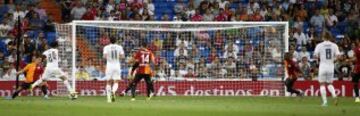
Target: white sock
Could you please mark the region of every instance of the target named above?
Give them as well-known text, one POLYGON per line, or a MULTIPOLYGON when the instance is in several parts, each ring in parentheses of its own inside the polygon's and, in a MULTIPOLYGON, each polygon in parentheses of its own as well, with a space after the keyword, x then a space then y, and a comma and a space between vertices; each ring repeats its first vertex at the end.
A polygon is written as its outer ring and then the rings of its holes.
POLYGON ((111 87, 110 84, 106 84, 106 89, 107 99, 110 100, 111 91, 111 87))
POLYGON ((326 93, 326 89, 324 85, 321 85, 320 88, 320 92, 323 102, 323 103, 327 103, 326 93))
POLYGON ((34 83, 32 85, 33 87, 37 86, 44 81, 41 79, 38 80, 34 83))
POLYGON ((73 90, 72 89, 69 82, 67 81, 69 80, 64 80, 64 83, 67 89, 71 94, 73 90))
POLYGON ((333 98, 336 98, 337 97, 336 92, 333 85, 328 85, 327 87, 331 94, 333 98))
POLYGON ((113 93, 117 93, 116 92, 118 88, 118 83, 113 83, 112 90, 113 93))

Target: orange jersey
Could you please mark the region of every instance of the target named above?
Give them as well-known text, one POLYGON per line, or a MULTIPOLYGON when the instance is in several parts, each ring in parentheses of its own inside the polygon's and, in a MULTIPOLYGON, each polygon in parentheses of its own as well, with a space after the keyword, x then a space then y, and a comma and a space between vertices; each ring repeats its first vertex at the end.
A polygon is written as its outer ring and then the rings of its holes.
POLYGON ((34 82, 36 80, 40 78, 40 76, 43 72, 43 67, 41 67, 41 66, 34 63, 29 63, 31 64, 26 65, 24 69, 24 70, 26 73, 25 82, 28 83, 34 82))
POLYGON ((36 64, 35 63, 31 63, 27 65, 26 65, 24 69, 24 70, 26 73, 25 82, 30 83, 34 81, 34 77, 33 79, 35 72, 36 68, 36 64))
POLYGON ((140 49, 135 53, 134 58, 139 64, 139 66, 137 70, 137 74, 150 74, 152 73, 150 63, 151 62, 155 63, 155 59, 154 55, 150 50, 142 48, 143 49, 140 49))

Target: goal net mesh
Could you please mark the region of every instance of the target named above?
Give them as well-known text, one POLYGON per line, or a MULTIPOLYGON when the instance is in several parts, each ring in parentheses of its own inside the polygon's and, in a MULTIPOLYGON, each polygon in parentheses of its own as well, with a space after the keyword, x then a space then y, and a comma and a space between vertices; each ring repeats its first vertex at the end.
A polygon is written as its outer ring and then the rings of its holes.
MULTIPOLYGON (((284 95, 284 88, 281 81, 284 76, 284 68, 282 62, 283 53, 287 50, 286 36, 285 32, 287 27, 285 23, 209 23, 193 22, 189 23, 173 22, 156 22, 152 23, 146 22, 106 22, 76 21, 70 24, 59 24, 56 26, 58 39, 60 46, 61 65, 68 74, 79 94, 84 96, 89 95, 105 95, 105 87, 104 74, 106 61, 102 57, 102 51, 104 46, 110 43, 110 36, 118 39, 117 44, 123 46, 125 53, 125 59, 121 63, 122 70, 121 74, 122 78, 118 92, 123 91, 131 80, 127 78, 130 65, 126 62, 139 47, 140 40, 148 43, 148 47, 155 55, 158 62, 155 74, 153 78, 155 87, 156 95, 208 95, 212 96, 223 95, 235 96, 239 95, 250 95, 254 96, 263 95, 280 96, 284 95)), ((66 94, 66 90, 63 84, 58 84, 57 88, 59 95, 66 94)), ((144 82, 138 85, 138 94, 146 94, 144 82)))

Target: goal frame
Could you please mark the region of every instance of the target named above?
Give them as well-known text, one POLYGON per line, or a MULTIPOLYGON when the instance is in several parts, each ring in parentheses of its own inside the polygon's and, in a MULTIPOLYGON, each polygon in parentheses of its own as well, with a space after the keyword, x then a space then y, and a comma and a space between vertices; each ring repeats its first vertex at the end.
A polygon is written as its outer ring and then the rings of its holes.
POLYGON ((72 48, 72 69, 71 76, 72 86, 75 92, 76 88, 76 47, 76 34, 77 30, 76 28, 78 25, 81 26, 81 24, 87 24, 91 23, 98 24, 170 24, 177 25, 175 24, 183 25, 190 24, 192 25, 197 24, 204 25, 208 24, 215 25, 249 25, 253 24, 258 25, 282 25, 285 27, 283 36, 284 40, 285 47, 283 51, 288 52, 289 48, 289 22, 284 21, 280 21, 260 22, 252 22, 254 21, 246 22, 211 22, 207 21, 201 22, 192 22, 172 21, 92 21, 86 20, 88 21, 82 20, 75 20, 70 23, 71 27, 72 36, 71 34, 72 48))

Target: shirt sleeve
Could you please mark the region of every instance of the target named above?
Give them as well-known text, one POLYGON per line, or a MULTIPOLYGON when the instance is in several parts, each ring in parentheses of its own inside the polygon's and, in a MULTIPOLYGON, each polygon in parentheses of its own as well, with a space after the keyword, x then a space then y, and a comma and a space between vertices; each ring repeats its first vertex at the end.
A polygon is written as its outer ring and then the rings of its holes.
POLYGON ((336 56, 340 55, 340 52, 338 46, 335 44, 334 43, 335 49, 335 54, 336 56))
POLYGON ((123 47, 120 46, 119 49, 120 47, 120 55, 124 55, 125 54, 124 51, 123 47))
POLYGON ((319 48, 320 49, 318 44, 315 48, 314 52, 314 56, 319 57, 319 50, 320 52, 319 48))
POLYGON ((23 70, 25 71, 29 70, 30 66, 30 64, 28 64, 28 66, 27 64, 23 70))

